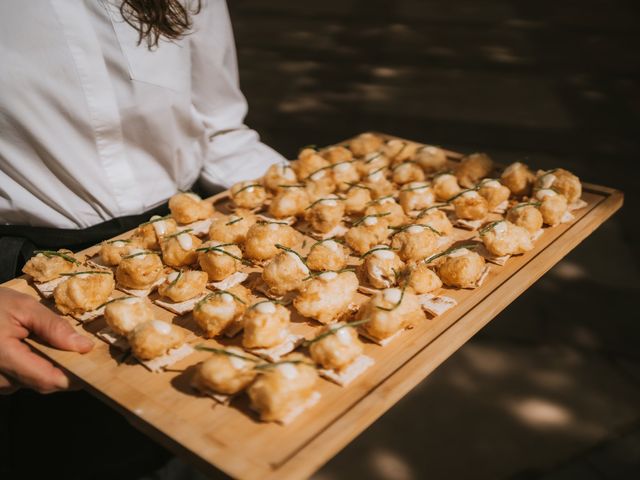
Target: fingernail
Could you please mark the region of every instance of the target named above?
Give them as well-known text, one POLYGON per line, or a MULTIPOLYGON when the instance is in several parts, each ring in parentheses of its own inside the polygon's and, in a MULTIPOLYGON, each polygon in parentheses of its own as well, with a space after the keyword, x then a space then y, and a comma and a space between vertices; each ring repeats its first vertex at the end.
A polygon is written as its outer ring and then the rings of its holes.
POLYGON ((75 346, 77 350, 82 351, 87 351, 94 347, 94 342, 85 336, 75 333, 71 337, 71 341, 75 346))
POLYGON ((60 372, 56 375, 56 377, 55 384, 58 389, 63 390, 67 390, 69 387, 69 379, 64 373, 60 372))

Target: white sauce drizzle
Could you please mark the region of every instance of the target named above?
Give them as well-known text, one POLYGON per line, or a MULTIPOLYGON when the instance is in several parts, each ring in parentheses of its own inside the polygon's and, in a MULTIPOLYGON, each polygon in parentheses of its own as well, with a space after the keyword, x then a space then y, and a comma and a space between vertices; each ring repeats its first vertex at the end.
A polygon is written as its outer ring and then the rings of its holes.
POLYGON ((151 323, 152 326, 157 333, 164 335, 169 335, 171 332, 171 325, 166 322, 158 320, 152 320, 151 323))
POLYGON ((186 251, 191 249, 193 246, 193 241, 191 236, 187 233, 182 233, 177 236, 177 238, 178 242, 181 248, 186 251))
POLYGON ((337 272, 336 272, 328 271, 330 272, 325 272, 319 275, 318 278, 325 282, 328 282, 333 280, 337 278, 337 272))
POLYGON ((275 314, 276 312, 276 306, 274 303, 270 302, 265 302, 257 305, 255 308, 260 314, 275 314))
POLYGON ((398 303, 400 300, 402 293, 400 289, 396 288, 388 288, 383 291, 383 297, 385 301, 393 303, 398 303))

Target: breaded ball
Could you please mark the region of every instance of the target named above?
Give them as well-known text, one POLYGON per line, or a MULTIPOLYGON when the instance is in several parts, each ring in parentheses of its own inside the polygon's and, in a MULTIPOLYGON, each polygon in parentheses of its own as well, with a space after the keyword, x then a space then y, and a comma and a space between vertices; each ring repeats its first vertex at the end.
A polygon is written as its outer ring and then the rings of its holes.
POLYGON ((320 155, 324 158, 331 164, 336 164, 345 162, 349 162, 353 160, 353 155, 352 151, 347 148, 343 146, 332 146, 320 152, 320 155))
POLYGON ((279 191, 282 185, 290 185, 297 184, 298 180, 296 173, 288 162, 282 162, 280 163, 272 164, 263 177, 262 182, 269 191, 273 193, 279 191))
POLYGON ((361 219, 359 223, 348 230, 344 237, 348 246, 357 253, 361 255, 368 251, 376 245, 380 244, 387 240, 389 235, 389 231, 386 223, 382 221, 376 216, 366 216, 361 219))
POLYGON ((410 159, 414 156, 420 145, 415 143, 397 139, 392 139, 387 141, 380 151, 391 160, 393 165, 397 165, 410 159))
POLYGON ((137 325, 154 319, 155 315, 152 305, 148 298, 144 297, 124 297, 115 299, 107 304, 104 311, 105 320, 109 328, 118 335, 126 337, 137 325))
POLYGON ((257 374, 255 368, 256 362, 250 360, 246 353, 238 347, 228 347, 224 350, 230 354, 216 353, 196 367, 192 381, 192 386, 203 393, 207 393, 211 392, 226 395, 235 395, 246 389, 254 380, 257 374))
POLYGON ((245 287, 241 285, 237 285, 225 291, 215 291, 197 304, 193 311, 193 318, 201 329, 205 338, 212 338, 223 333, 232 325, 240 321, 250 302, 251 296, 251 292, 245 287))
POLYGON ((132 351, 136 358, 143 360, 150 360, 166 354, 171 350, 184 344, 186 336, 184 330, 170 323, 159 320, 152 320, 138 325, 129 333, 128 338, 132 351))
POLYGON ((43 251, 38 253, 27 261, 22 270, 26 274, 30 275, 36 282, 47 282, 59 277, 62 273, 70 273, 76 271, 81 265, 79 261, 74 255, 71 250, 61 249, 55 252, 51 251, 43 251))
POLYGON ((271 260, 264 268, 262 272, 262 278, 268 288, 269 297, 280 297, 301 287, 304 279, 309 276, 309 269, 300 256, 293 251, 282 251, 271 260))
POLYGON ((214 219, 209 230, 209 239, 215 241, 223 243, 236 243, 240 244, 244 242, 248 231, 251 226, 256 223, 257 217, 251 211, 242 209, 237 209, 233 214, 227 215, 214 219))
POLYGON ((352 214, 362 214, 368 205, 372 200, 371 192, 370 188, 360 184, 354 184, 348 189, 344 195, 345 213, 349 215, 352 214))
POLYGON ((245 256, 250 259, 259 261, 268 260, 276 256, 281 251, 276 247, 276 243, 292 249, 298 241, 298 233, 290 226, 282 223, 266 222, 258 222, 249 229, 244 245, 245 256))
POLYGON ((582 194, 582 186, 578 177, 566 170, 559 168, 545 172, 540 172, 536 180, 535 186, 534 190, 553 188, 554 191, 564 196, 569 204, 573 203, 580 199, 582 194))
POLYGON ((243 346, 250 349, 263 348, 271 348, 280 345, 286 340, 289 335, 290 311, 284 306, 268 301, 260 301, 253 305, 245 311, 243 318, 244 326, 244 332, 242 342, 243 346))
POLYGON ((437 274, 445 285, 456 288, 475 288, 483 273, 485 266, 485 262, 484 258, 475 252, 464 248, 460 248, 445 256, 441 262, 437 265, 437 274))
POLYGON ((306 181, 311 174, 330 165, 328 161, 319 155, 317 151, 311 148, 305 148, 299 152, 298 159, 290 164, 296 173, 299 181, 306 181))
POLYGON ((443 284, 436 272, 424 263, 422 262, 408 267, 410 269, 406 286, 411 289, 414 293, 419 294, 429 293, 441 288, 443 284))
POLYGON ((201 199, 197 194, 190 193, 180 193, 173 196, 169 199, 168 205, 173 219, 180 224, 188 224, 211 217, 214 213, 214 208, 212 203, 201 199))
POLYGON ((135 243, 141 248, 149 250, 160 250, 160 243, 163 237, 173 234, 177 231, 177 222, 172 218, 156 216, 151 217, 149 221, 142 224, 136 229, 130 240, 135 243))
POLYGON ((513 206, 507 213, 506 218, 509 222, 524 228, 531 234, 535 233, 542 228, 543 223, 543 219, 542 215, 535 204, 529 203, 524 203, 513 206))
POLYGON ((350 365, 355 360, 362 355, 364 349, 362 344, 355 329, 342 323, 338 323, 334 325, 324 327, 316 338, 319 339, 310 344, 309 351, 312 359, 323 368, 339 371, 350 365))
POLYGON ((116 266, 119 264, 123 257, 129 255, 133 249, 140 248, 140 246, 135 241, 123 239, 102 242, 99 254, 101 260, 104 265, 112 266, 116 266))
POLYGON ((376 152, 382 148, 383 140, 379 136, 369 133, 364 133, 350 141, 349 148, 355 157, 364 157, 369 154, 376 152))
POLYGON ((163 271, 163 265, 159 255, 150 251, 142 250, 133 250, 129 256, 123 257, 116 270, 115 276, 119 286, 131 289, 140 290, 144 290, 152 287, 160 277, 163 271))
POLYGON ((481 233, 481 237, 486 249, 492 254, 498 257, 509 255, 516 255, 524 253, 534 248, 530 238, 529 233, 525 228, 515 225, 507 221, 499 221, 485 228, 481 233))
POLYGON ((348 311, 355 298, 359 284, 357 277, 351 270, 341 272, 325 272, 312 279, 305 281, 299 295, 294 300, 293 304, 300 314, 326 324, 334 322, 348 311))
POLYGON ((394 185, 389 180, 386 175, 388 170, 385 166, 372 171, 362 176, 362 183, 366 186, 370 188, 373 197, 376 198, 383 197, 394 193, 395 189, 394 185))
POLYGON ((423 225, 428 225, 444 236, 450 236, 453 232, 453 226, 446 213, 438 208, 431 208, 424 211, 416 218, 415 223, 423 225))
POLYGON ((396 253, 390 247, 383 245, 376 245, 370 251, 365 254, 364 260, 362 267, 368 281, 374 288, 388 288, 397 284, 400 273, 405 267, 404 263, 396 253))
POLYGON ((360 174, 356 164, 352 161, 348 162, 336 163, 331 170, 333 176, 333 180, 337 190, 340 191, 345 191, 350 188, 350 184, 358 182, 360 179, 360 174))
POLYGON ((262 421, 283 421, 295 411, 302 407, 311 397, 314 392, 318 378, 315 368, 299 354, 289 354, 283 361, 261 370, 258 377, 248 390, 251 408, 258 412, 262 421), (289 359, 292 363, 285 363, 289 359))
POLYGON ((315 242, 311 247, 308 255, 306 261, 308 268, 315 271, 342 270, 347 264, 347 253, 343 245, 332 239, 315 242))
POLYGON ((54 296, 56 307, 62 314, 80 314, 94 310, 107 301, 115 287, 115 283, 112 272, 104 270, 99 273, 91 272, 84 273, 78 272, 74 272, 69 278, 58 285, 54 291, 54 296))
POLYGON ((425 179, 425 175, 421 167, 416 163, 412 161, 405 161, 395 165, 392 169, 392 181, 400 185, 413 182, 420 182, 425 179))
POLYGON ((281 219, 296 216, 302 215, 310 203, 309 199, 309 195, 305 187, 293 186, 291 187, 281 188, 272 200, 268 210, 270 214, 275 218, 281 219))
POLYGON ((434 204, 436 199, 435 194, 433 190, 427 182, 413 182, 406 185, 400 190, 399 197, 399 203, 407 214, 416 210, 421 210, 434 204))
POLYGON ((314 172, 310 175, 305 183, 307 192, 309 196, 309 201, 314 201, 321 197, 326 196, 332 193, 336 190, 336 184, 333 175, 329 169, 321 169, 314 172))
POLYGON ((229 189, 231 198, 237 207, 245 209, 255 209, 261 207, 267 198, 267 192, 265 187, 257 181, 243 181, 235 184, 229 189))
POLYGON ((359 309, 357 320, 367 320, 361 327, 367 335, 378 340, 383 340, 390 337, 404 329, 413 327, 426 318, 416 295, 408 290, 403 291, 398 288, 388 288, 376 294, 359 309))
POLYGON ((488 179, 483 181, 479 184, 478 193, 487 200, 489 211, 492 211, 508 200, 511 192, 506 186, 502 185, 499 181, 492 179, 488 179))
POLYGON ((458 218, 470 220, 480 220, 485 218, 489 212, 488 204, 487 200, 474 190, 470 190, 463 193, 456 197, 452 202, 455 209, 455 213, 458 218))
POLYGON ((423 146, 417 150, 413 158, 422 168, 427 173, 436 172, 445 168, 447 161, 446 153, 440 148, 432 146, 423 146))
POLYGON ((162 258, 164 264, 176 268, 193 265, 197 262, 198 254, 196 250, 201 246, 202 242, 199 238, 187 231, 183 231, 163 238, 161 242, 162 258))
POLYGON ((534 175, 531 171, 528 166, 520 162, 514 162, 507 167, 502 173, 500 179, 502 184, 509 188, 512 194, 519 197, 530 194, 534 179, 534 175))
POLYGON ((375 200, 366 208, 365 215, 380 215, 379 220, 389 226, 396 227, 403 225, 407 220, 404 210, 395 200, 394 198, 388 196, 386 197, 382 197, 375 200))
POLYGON ((203 294, 205 291, 208 280, 207 272, 191 270, 184 270, 186 271, 173 272, 168 275, 165 280, 158 288, 159 294, 177 303, 191 299, 203 294))
POLYGON ((490 176, 494 168, 494 164, 492 160, 487 154, 481 153, 475 153, 464 157, 455 169, 455 175, 458 179, 458 183, 463 187, 467 188, 471 188, 484 178, 490 176))
POLYGON ((200 267, 208 276, 209 281, 214 282, 218 282, 223 280, 238 271, 242 263, 242 251, 236 244, 226 244, 215 241, 206 241, 200 248, 198 254, 198 263, 200 267))
POLYGON ((432 180, 432 187, 438 201, 447 201, 461 191, 457 178, 453 175, 448 173, 444 173, 435 176, 432 180))
POLYGON ((539 207, 539 210, 543 218, 544 225, 554 226, 560 223, 568 209, 568 200, 562 195, 558 194, 554 191, 549 189, 541 189, 536 192, 536 197, 541 203, 539 207))
POLYGON ((437 251, 439 242, 439 234, 427 225, 415 224, 404 228, 393 235, 391 243, 392 248, 397 251, 400 258, 406 262, 417 262, 433 254, 437 251))
POLYGON ((344 216, 345 210, 345 205, 341 198, 334 195, 329 197, 321 198, 312 203, 307 209, 305 215, 306 220, 314 231, 321 233, 328 233, 340 224, 344 216))

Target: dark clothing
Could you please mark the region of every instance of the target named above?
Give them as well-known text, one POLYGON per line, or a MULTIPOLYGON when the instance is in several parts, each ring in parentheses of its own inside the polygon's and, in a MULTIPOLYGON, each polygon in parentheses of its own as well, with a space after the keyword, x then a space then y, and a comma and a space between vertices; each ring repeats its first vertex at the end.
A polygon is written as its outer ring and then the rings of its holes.
MULTIPOLYGON (((25 389, 8 396, 0 396, 0 478, 9 480, 53 477, 67 479, 101 479, 118 480, 138 478, 161 467, 171 456, 169 452, 136 430, 118 413, 85 392, 70 392, 42 395, 25 389)), ((82 230, 63 230, 17 226, 0 226, 0 278, 5 281, 19 275, 24 264, 36 249, 52 249, 67 248, 78 251, 134 228, 154 214, 163 215, 168 212, 166 204, 142 215, 119 218, 82 230)))

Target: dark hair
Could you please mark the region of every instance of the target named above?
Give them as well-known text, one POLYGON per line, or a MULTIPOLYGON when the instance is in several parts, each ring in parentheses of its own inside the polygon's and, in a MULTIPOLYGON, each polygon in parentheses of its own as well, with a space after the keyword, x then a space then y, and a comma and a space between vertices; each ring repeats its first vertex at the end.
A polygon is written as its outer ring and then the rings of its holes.
POLYGON ((120 9, 123 19, 130 25, 138 31, 139 36, 138 45, 145 39, 149 49, 157 47, 160 35, 170 40, 176 40, 184 37, 192 27, 191 15, 199 13, 201 6, 201 0, 195 1, 195 8, 191 8, 192 1, 188 1, 185 6, 178 0, 123 0, 120 9))

